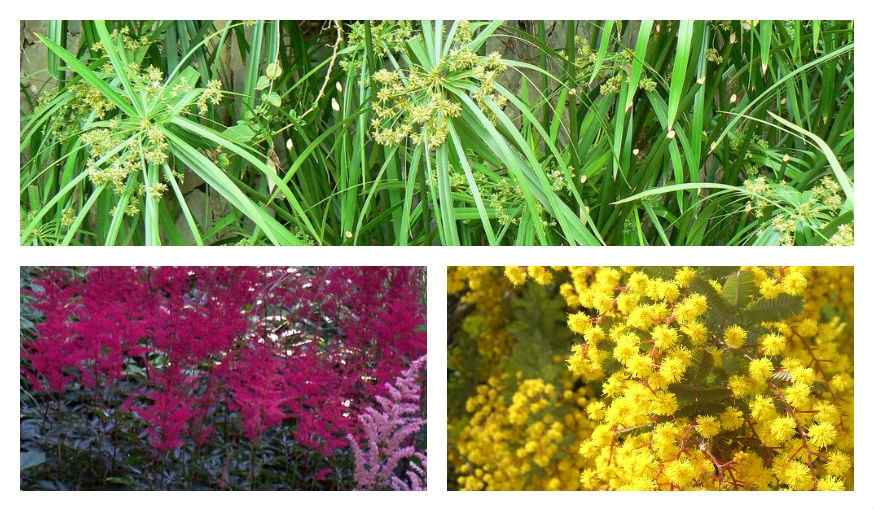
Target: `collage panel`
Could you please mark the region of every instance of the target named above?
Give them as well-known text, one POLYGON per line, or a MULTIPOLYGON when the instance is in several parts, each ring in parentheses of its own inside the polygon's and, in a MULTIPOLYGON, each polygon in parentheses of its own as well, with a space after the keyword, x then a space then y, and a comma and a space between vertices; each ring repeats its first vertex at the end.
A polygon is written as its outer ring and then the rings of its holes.
POLYGON ((425 269, 421 267, 350 267, 114 266, 60 267, 20 267, 21 294, 20 435, 21 465, 20 490, 425 490, 427 486, 426 345, 425 269))
POLYGON ((359 20, 84 20, 22 21, 21 53, 20 192, 20 245, 337 245, 718 246, 852 245, 854 241, 854 78, 855 36, 853 20, 567 20, 495 21, 359 20))
POLYGON ((448 490, 685 490, 794 491, 855 489, 854 424, 854 266, 565 267, 559 266, 455 267, 447 270, 448 430, 448 490))

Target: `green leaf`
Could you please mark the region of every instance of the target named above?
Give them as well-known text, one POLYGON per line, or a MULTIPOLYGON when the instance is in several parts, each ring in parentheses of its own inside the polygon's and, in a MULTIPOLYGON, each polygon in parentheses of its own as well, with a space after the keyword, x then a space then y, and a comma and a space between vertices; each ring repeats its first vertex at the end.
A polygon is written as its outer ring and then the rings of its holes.
POLYGON ((646 58, 647 48, 653 23, 653 20, 642 20, 638 33, 634 53, 634 58, 631 73, 629 77, 629 90, 624 110, 629 111, 633 105, 634 96, 639 84, 646 58))
POLYGON ((685 404, 692 403, 709 404, 718 403, 731 396, 731 392, 728 388, 722 387, 712 387, 680 383, 676 383, 668 386, 668 390, 675 394, 680 402, 685 404))
POLYGON ((38 449, 32 449, 20 453, 20 470, 22 471, 39 465, 45 462, 46 458, 45 453, 38 449))
MULTIPOLYGON (((67 22, 59 20, 48 20, 48 37, 59 46, 65 46, 67 34, 67 22)), ((47 56, 47 68, 51 77, 58 81, 64 81, 64 73, 60 71, 60 62, 57 54, 50 52, 47 56)))
POLYGON ((249 34, 249 50, 246 56, 246 75, 243 96, 243 111, 254 111, 255 89, 260 73, 262 52, 263 48, 265 21, 259 20, 251 26, 249 34))
POLYGON ((769 66, 770 58, 770 51, 771 45, 773 20, 761 20, 759 26, 761 57, 761 63, 762 75, 766 74, 769 66))
POLYGON ((442 226, 443 238, 442 244, 447 245, 462 245, 459 238, 452 197, 450 183, 450 173, 451 171, 448 156, 449 150, 446 145, 440 145, 436 150, 434 161, 434 165, 436 169, 437 186, 436 191, 432 196, 435 204, 440 202, 439 215, 440 222, 437 226, 442 226))
POLYGON ((684 417, 691 418, 702 415, 716 415, 725 410, 725 405, 721 399, 719 400, 703 402, 698 402, 685 406, 680 407, 674 415, 677 417, 684 417))
POLYGON ((483 227, 490 245, 498 245, 481 195, 473 174, 470 163, 464 153, 463 146, 451 119, 448 123, 450 135, 449 141, 452 145, 454 149, 453 153, 457 158, 459 163, 463 169, 483 227))
POLYGON ((735 274, 728 277, 723 287, 722 296, 729 304, 736 308, 742 308, 746 306, 752 298, 755 288, 754 275, 752 271, 746 270, 738 270, 735 274))
POLYGON ((714 358, 712 354, 703 348, 696 348, 692 353, 690 360, 689 370, 687 372, 691 377, 694 384, 705 384, 714 366, 714 358))
POLYGON ((592 85, 598 76, 600 69, 604 62, 607 55, 612 30, 615 24, 615 20, 606 20, 603 27, 601 29, 601 37, 599 47, 594 64, 593 64, 591 76, 589 81, 589 85, 592 85))
POLYGON ((774 229, 772 225, 768 224, 757 237, 754 241, 752 246, 776 246, 780 244, 780 239, 782 238, 782 234, 774 229))
MULTIPOLYGON (((746 374, 748 371, 749 361, 746 357, 744 351, 746 350, 736 349, 728 349, 722 352, 722 367, 725 371, 727 375, 732 375, 740 373, 746 374)), ((751 336, 747 338, 745 345, 749 345, 757 341, 751 336)))
POLYGON ((793 317, 802 312, 804 303, 802 298, 798 296, 783 295, 779 295, 771 299, 761 299, 751 304, 743 310, 740 319, 746 323, 755 323, 779 321, 785 320, 793 317))
POLYGON ((712 279, 719 280, 723 279, 736 272, 740 269, 736 266, 713 266, 704 268, 699 272, 700 275, 708 277, 712 279))
POLYGON ((710 283, 696 275, 689 284, 689 289, 690 293, 698 293, 706 297, 708 308, 708 312, 706 316, 708 328, 716 328, 728 319, 731 313, 731 309, 729 305, 710 283))
POLYGON ((685 90, 684 85, 691 53, 694 22, 689 20, 682 20, 680 24, 678 32, 678 41, 671 78, 671 82, 667 112, 667 129, 669 132, 674 129, 674 125, 679 109, 680 101, 685 90))
POLYGON ((255 88, 255 90, 261 90, 265 89, 270 86, 271 81, 265 76, 263 75, 258 78, 255 88))
POLYGON ((854 221, 854 211, 849 211, 838 216, 830 220, 828 224, 819 230, 817 237, 810 241, 810 245, 822 245, 830 239, 833 235, 837 233, 839 227, 843 225, 850 225, 852 228, 854 221))
MULTIPOLYGON (((684 183, 664 186, 650 189, 623 199, 612 202, 611 205, 616 205, 625 203, 656 195, 664 194, 677 191, 708 189, 718 189, 741 194, 749 194, 746 190, 740 187, 716 183, 705 183, 684 183)), ((712 197, 717 194, 711 194, 712 197)))
POLYGON ((658 278, 667 281, 671 280, 675 277, 677 268, 669 266, 644 266, 640 267, 636 267, 635 270, 640 271, 648 276, 652 278, 658 278))
POLYGON ((222 133, 222 135, 235 143, 243 145, 248 143, 257 134, 244 122, 239 122, 239 123, 226 129, 222 133))
POLYGON ((278 93, 274 92, 270 92, 265 96, 265 100, 277 108, 281 106, 282 100, 278 93))

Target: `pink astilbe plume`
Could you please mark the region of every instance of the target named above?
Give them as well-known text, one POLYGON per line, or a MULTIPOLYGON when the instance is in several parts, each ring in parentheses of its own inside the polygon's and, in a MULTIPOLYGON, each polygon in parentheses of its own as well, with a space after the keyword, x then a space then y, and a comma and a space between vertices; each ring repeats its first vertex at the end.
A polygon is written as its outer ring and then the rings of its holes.
POLYGON ((422 389, 418 382, 419 374, 426 361, 426 355, 417 359, 391 383, 385 383, 386 396, 375 396, 379 408, 368 407, 357 417, 363 427, 366 440, 366 450, 362 449, 357 440, 349 434, 356 465, 354 475, 358 488, 364 490, 382 489, 407 490, 426 490, 425 470, 427 465, 426 453, 417 451, 412 438, 427 422, 420 414, 420 394, 422 389), (400 462, 405 459, 409 459, 409 467, 404 475, 406 479, 397 476, 395 472, 400 462))

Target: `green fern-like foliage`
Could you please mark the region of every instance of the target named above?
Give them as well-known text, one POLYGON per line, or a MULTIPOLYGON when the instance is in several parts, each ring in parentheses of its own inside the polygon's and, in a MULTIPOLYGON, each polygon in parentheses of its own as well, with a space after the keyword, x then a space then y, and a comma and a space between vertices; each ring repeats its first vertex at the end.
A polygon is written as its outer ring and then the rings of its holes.
POLYGON ((676 271, 676 267, 666 266, 641 266, 634 269, 643 273, 652 278, 661 279, 667 281, 674 278, 676 271))
POLYGON ((733 311, 731 307, 718 290, 714 288, 712 284, 700 276, 696 276, 689 284, 688 289, 690 293, 697 293, 702 295, 706 298, 708 307, 708 313, 705 318, 706 324, 710 330, 722 326, 726 326, 731 319, 733 311))
POLYGON ((752 299, 756 289, 753 272, 746 270, 738 270, 727 277, 723 286, 722 296, 731 306, 741 308, 745 307, 752 299))
POLYGON ((567 357, 571 343, 572 334, 566 325, 567 321, 564 300, 556 294, 553 286, 526 286, 523 292, 513 303, 515 321, 510 326, 509 331, 516 341, 511 354, 504 362, 504 369, 512 378, 521 375, 521 380, 537 378, 543 379, 545 383, 560 384, 564 370, 564 366, 555 362, 556 354, 563 359, 567 357))
POLYGON ((691 382, 696 385, 712 383, 711 373, 714 367, 714 358, 711 353, 702 348, 697 348, 692 353, 690 360, 690 364, 687 373, 691 382))
POLYGON ((462 331, 456 334, 457 343, 452 348, 461 352, 457 359, 461 365, 450 370, 448 381, 448 400, 447 405, 449 417, 462 417, 466 415, 466 402, 470 394, 479 381, 480 377, 478 370, 481 359, 475 340, 466 332, 462 331))
POLYGON ((803 300, 800 296, 780 295, 772 299, 761 299, 751 303, 742 311, 741 318, 745 323, 754 324, 786 320, 802 312, 803 308, 803 300))

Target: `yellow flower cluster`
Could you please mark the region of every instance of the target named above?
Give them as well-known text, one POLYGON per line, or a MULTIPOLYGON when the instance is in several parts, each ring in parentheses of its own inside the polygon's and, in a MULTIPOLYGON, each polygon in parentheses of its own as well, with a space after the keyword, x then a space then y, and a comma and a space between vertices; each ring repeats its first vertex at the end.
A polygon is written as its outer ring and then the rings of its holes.
POLYGON ((580 410, 588 403, 585 387, 574 388, 573 378, 564 378, 564 389, 558 389, 540 379, 521 380, 513 393, 509 405, 502 396, 506 391, 498 378, 491 378, 487 384, 479 386, 476 395, 468 400, 467 405, 472 417, 457 439, 459 454, 464 461, 459 465, 458 488, 465 490, 574 490, 579 488, 579 474, 585 462, 572 448, 593 429, 591 422, 584 414, 574 410, 580 410))
MULTIPOLYGON (((475 305, 475 310, 465 318, 465 329, 475 335, 477 345, 476 350, 481 359, 478 370, 481 375, 496 376, 500 374, 499 360, 509 351, 512 341, 508 329, 510 321, 508 307, 502 295, 513 286, 500 277, 499 269, 492 267, 455 267, 448 274, 448 294, 454 294, 465 289, 462 303, 475 305)), ((462 365, 461 349, 449 349, 449 370, 462 365)))
POLYGON ((853 351, 853 267, 770 267, 649 269, 628 267, 530 267, 483 268, 492 279, 499 270, 513 287, 546 286, 562 296, 567 308, 567 326, 578 339, 569 349, 566 364, 570 378, 563 394, 535 379, 520 381, 517 388, 505 389, 507 380, 490 379, 467 403, 472 416, 459 441, 459 485, 469 489, 573 488, 554 461, 542 466, 547 458, 582 467, 577 478, 582 489, 671 490, 849 490, 853 488, 854 410, 853 351), (560 417, 577 425, 575 441, 550 441, 550 427, 560 417), (549 421, 532 429, 550 406, 558 410, 570 405, 585 413, 585 420, 574 414, 549 412, 549 421))
POLYGON ((628 268, 568 268, 575 292, 567 295, 570 310, 583 309, 569 314, 568 327, 583 338, 567 360, 570 371, 590 379, 604 378, 602 401, 589 412, 600 423, 579 451, 596 465, 582 473, 581 482, 588 489, 848 489, 852 487, 853 421, 852 348, 852 268, 744 268, 754 276, 754 300, 800 295, 805 301, 802 312, 780 322, 760 321, 720 328, 715 319, 707 317, 708 299, 690 290, 690 269, 679 269, 672 280, 662 280, 628 268), (844 313, 823 320, 830 310, 844 313))
MULTIPOLYGON (((502 362, 509 355, 515 341, 511 335, 512 309, 506 297, 514 291, 499 267, 453 267, 448 273, 447 290, 450 295, 462 294, 461 303, 476 306, 464 319, 462 330, 475 341, 480 360, 476 371, 481 382, 464 404, 466 418, 449 413, 449 463, 452 467, 457 487, 464 490, 570 490, 579 488, 579 474, 586 462, 576 451, 581 439, 588 435, 593 425, 584 412, 590 392, 577 378, 562 369, 561 356, 550 361, 561 381, 560 385, 548 383, 538 378, 523 378, 521 374, 507 375, 502 362)), ((450 343, 448 367, 450 373, 462 373, 465 363, 462 347, 450 343)), ((531 278, 546 285, 553 274, 548 270, 531 268, 531 278)))

